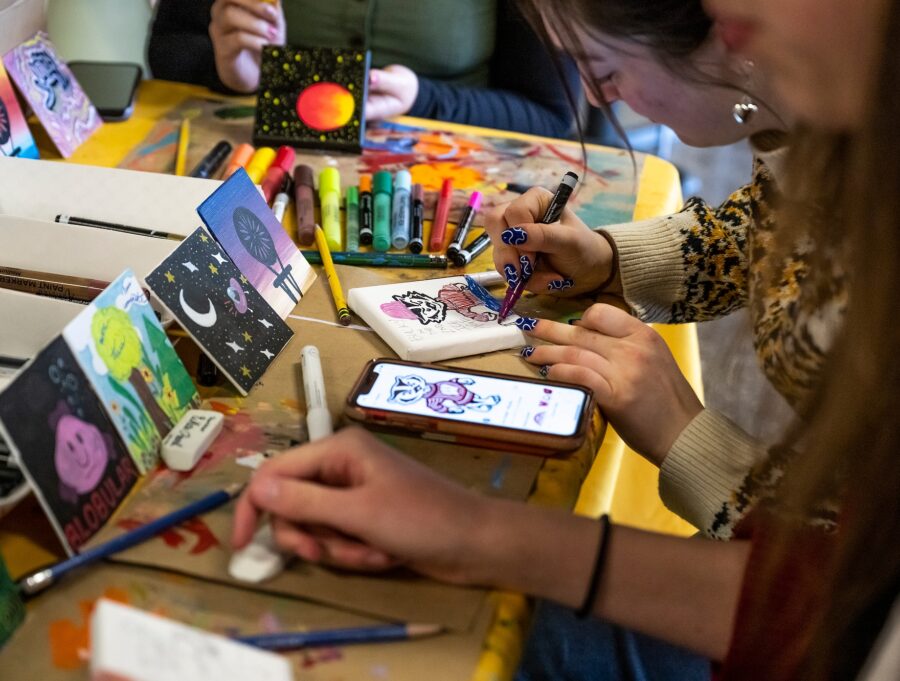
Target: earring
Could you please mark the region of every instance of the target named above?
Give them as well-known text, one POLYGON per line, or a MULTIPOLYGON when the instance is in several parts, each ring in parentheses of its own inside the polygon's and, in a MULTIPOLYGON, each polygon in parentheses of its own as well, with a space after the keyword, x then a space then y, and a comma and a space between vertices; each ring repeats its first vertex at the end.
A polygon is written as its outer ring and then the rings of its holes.
MULTIPOLYGON (((748 124, 759 110, 758 106, 748 94, 744 94, 739 101, 733 107, 732 112, 734 120, 740 125, 744 125, 748 124)), ((750 59, 743 62, 743 69, 746 75, 746 89, 749 90, 752 83, 753 70, 755 65, 750 59)))

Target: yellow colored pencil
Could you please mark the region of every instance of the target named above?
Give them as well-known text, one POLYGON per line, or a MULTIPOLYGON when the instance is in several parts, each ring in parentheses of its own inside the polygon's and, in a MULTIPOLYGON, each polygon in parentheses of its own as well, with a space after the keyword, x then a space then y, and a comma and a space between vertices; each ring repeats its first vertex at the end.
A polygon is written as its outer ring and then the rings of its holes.
POLYGON ((175 175, 182 176, 186 175, 186 168, 188 148, 190 137, 190 119, 184 118, 181 123, 176 154, 175 175))
POLYGON ((351 319, 350 312, 344 297, 341 286, 331 255, 326 238, 325 233, 319 225, 315 225, 315 239, 322 261, 328 283, 331 290, 338 316, 338 320, 340 324, 346 326, 351 323, 351 319))

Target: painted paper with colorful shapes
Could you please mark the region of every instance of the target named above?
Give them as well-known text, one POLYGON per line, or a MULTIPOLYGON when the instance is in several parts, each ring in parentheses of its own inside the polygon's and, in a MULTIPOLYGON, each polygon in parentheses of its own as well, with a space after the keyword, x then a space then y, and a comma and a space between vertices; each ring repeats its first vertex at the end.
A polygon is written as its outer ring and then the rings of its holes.
POLYGON ((61 337, 57 337, 13 381, 0 395, 0 433, 12 447, 41 503, 69 554, 73 554, 103 527, 134 485, 139 474, 133 461, 72 352, 61 337))
POLYGON ((11 77, 14 81, 63 157, 67 158, 102 125, 100 116, 64 61, 58 56, 46 33, 40 32, 33 37, 5 54, 3 60, 11 77))
POLYGON ((405 283, 350 289, 347 301, 352 310, 365 320, 398 355, 402 359, 418 361, 436 361, 521 346, 524 342, 524 336, 515 324, 518 317, 513 314, 498 324, 499 302, 485 289, 470 279, 462 276, 405 283))
POLYGON ((105 407, 126 446, 142 472, 147 472, 158 463, 160 442, 187 410, 199 404, 199 397, 191 378, 167 337, 138 281, 130 270, 126 270, 71 322, 64 329, 63 336, 105 407))

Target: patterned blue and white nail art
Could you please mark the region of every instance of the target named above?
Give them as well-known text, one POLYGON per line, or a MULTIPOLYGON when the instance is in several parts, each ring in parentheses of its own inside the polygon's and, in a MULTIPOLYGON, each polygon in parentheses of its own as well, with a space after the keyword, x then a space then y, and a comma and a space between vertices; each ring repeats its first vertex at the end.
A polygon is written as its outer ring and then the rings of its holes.
POLYGON ((528 358, 533 354, 535 350, 535 346, 525 346, 520 350, 520 355, 524 358, 528 358))
POLYGON ((501 231, 501 239, 504 244, 518 246, 516 245, 521 245, 527 242, 527 233, 520 227, 511 227, 501 231))
POLYGON ((568 277, 564 279, 551 281, 548 285, 548 290, 556 290, 560 291, 568 289, 574 286, 574 281, 568 277))
POLYGON ((514 265, 510 264, 504 265, 504 274, 506 279, 509 286, 514 286, 518 283, 519 277, 518 272, 514 265))
POLYGON ((541 376, 546 378, 548 375, 550 371, 550 365, 544 365, 540 368, 539 372, 541 376))
POLYGON ((533 269, 532 264, 530 260, 526 255, 520 256, 521 274, 523 278, 527 279, 531 277, 533 273, 533 269))
POLYGON ((515 321, 515 325, 520 329, 527 332, 533 331, 536 326, 538 322, 538 319, 529 317, 520 317, 515 321))

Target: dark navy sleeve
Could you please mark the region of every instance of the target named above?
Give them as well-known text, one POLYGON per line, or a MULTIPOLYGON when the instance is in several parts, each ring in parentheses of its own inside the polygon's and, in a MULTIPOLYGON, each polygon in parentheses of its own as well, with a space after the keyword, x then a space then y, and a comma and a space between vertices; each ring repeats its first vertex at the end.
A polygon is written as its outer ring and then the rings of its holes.
POLYGON ((577 103, 581 94, 577 68, 570 59, 560 56, 558 60, 562 74, 554 62, 554 58, 527 23, 509 2, 500 2, 494 54, 490 66, 490 88, 463 86, 420 77, 418 95, 409 115, 553 137, 568 137, 572 134, 575 115, 568 101, 563 83, 567 84, 577 103))
POLYGON ((148 64, 154 78, 196 84, 221 92, 230 92, 219 79, 216 68, 212 42, 208 31, 213 0, 159 0, 152 26, 147 50, 148 64))

